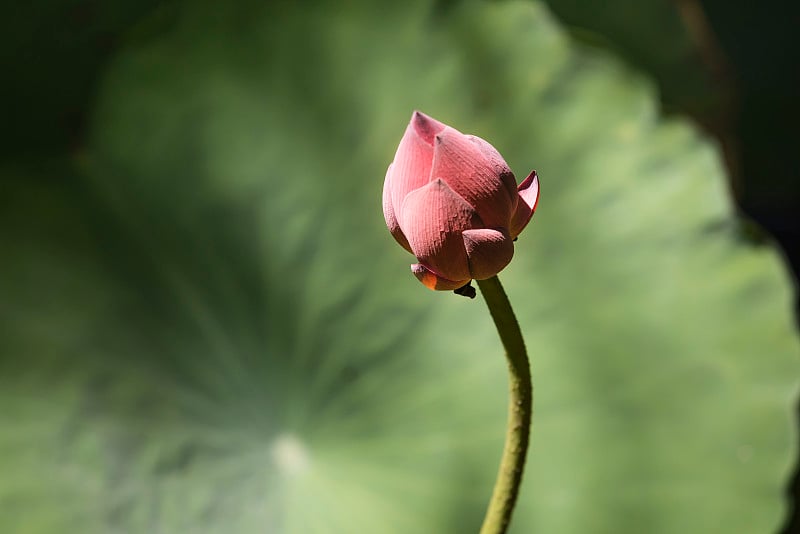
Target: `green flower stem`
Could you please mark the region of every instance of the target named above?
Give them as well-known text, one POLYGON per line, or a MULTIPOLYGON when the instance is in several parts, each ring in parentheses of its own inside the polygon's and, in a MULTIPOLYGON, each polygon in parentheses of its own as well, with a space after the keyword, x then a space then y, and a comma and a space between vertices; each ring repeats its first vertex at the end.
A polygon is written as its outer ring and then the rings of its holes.
POLYGON ((493 493, 479 534, 504 534, 508 527, 520 487, 529 441, 532 411, 532 386, 529 362, 521 332, 509 301, 498 278, 495 276, 489 279, 477 281, 496 326, 505 350, 509 369, 510 391, 508 424, 505 445, 493 493))

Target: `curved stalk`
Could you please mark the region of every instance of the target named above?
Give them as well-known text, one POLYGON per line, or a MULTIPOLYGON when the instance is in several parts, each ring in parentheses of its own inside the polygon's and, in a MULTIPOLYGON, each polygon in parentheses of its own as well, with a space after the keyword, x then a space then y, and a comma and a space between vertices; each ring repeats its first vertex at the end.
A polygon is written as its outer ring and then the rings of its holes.
POLYGON ((504 534, 508 528, 519 491, 528 447, 532 412, 532 387, 529 362, 519 326, 508 299, 498 278, 495 276, 486 280, 477 281, 504 346, 509 370, 510 390, 508 421, 505 444, 493 493, 479 534, 504 534))

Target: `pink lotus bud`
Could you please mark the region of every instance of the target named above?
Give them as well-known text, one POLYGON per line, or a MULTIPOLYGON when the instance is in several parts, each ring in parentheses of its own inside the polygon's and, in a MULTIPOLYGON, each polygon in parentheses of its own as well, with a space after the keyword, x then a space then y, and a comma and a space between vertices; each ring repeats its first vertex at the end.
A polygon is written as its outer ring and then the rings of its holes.
POLYGON ((502 157, 489 143, 477 137, 464 134, 415 110, 386 175, 383 193, 383 211, 388 228, 400 245, 416 256, 418 263, 411 266, 412 271, 425 286, 437 290, 455 290, 469 283, 471 279, 487 279, 501 271, 512 259, 515 239, 532 217, 539 195, 538 178, 534 170, 518 187, 513 174, 502 157))

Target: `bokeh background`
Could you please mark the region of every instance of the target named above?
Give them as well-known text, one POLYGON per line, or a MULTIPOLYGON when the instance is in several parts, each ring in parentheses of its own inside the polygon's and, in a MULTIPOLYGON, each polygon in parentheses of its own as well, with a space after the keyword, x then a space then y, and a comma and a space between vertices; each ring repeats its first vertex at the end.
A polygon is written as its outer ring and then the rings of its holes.
POLYGON ((0 533, 476 533, 492 486, 505 428, 506 377, 500 345, 482 302, 424 289, 407 270, 412 258, 396 245, 383 224, 380 196, 384 174, 413 108, 493 142, 521 179, 536 167, 544 192, 535 218, 517 243, 515 259, 501 276, 518 314, 532 356, 535 391, 533 446, 512 532, 623 533, 794 532, 792 480, 797 456, 798 343, 790 260, 797 251, 796 78, 792 8, 767 2, 755 12, 714 1, 585 3, 567 0, 480 2, 102 2, 67 0, 19 4, 2 20, 3 122, 0 158, 0 533))

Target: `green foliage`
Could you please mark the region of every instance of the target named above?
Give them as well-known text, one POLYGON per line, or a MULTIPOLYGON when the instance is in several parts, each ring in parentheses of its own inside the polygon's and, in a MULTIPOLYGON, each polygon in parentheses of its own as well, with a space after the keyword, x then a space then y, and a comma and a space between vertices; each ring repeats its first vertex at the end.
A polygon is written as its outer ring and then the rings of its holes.
POLYGON ((788 284, 780 260, 771 248, 754 248, 739 239, 715 146, 682 121, 660 120, 652 87, 611 58, 573 45, 541 5, 523 2, 457 5, 438 11, 416 4, 387 7, 353 3, 316 6, 190 3, 157 13, 133 32, 98 88, 88 148, 73 159, 1 167, 0 264, 0 532, 28 533, 112 532, 433 533, 477 531, 499 459, 505 419, 506 379, 501 347, 482 302, 425 290, 407 270, 412 260, 390 237, 381 218, 380 193, 385 170, 413 108, 493 142, 521 178, 535 166, 544 188, 538 213, 517 244, 516 258, 501 276, 522 324, 533 361, 535 406, 532 451, 512 532, 616 533, 765 532, 776 529, 784 512, 781 495, 795 447, 790 411, 797 389, 797 339, 790 322, 788 284))

